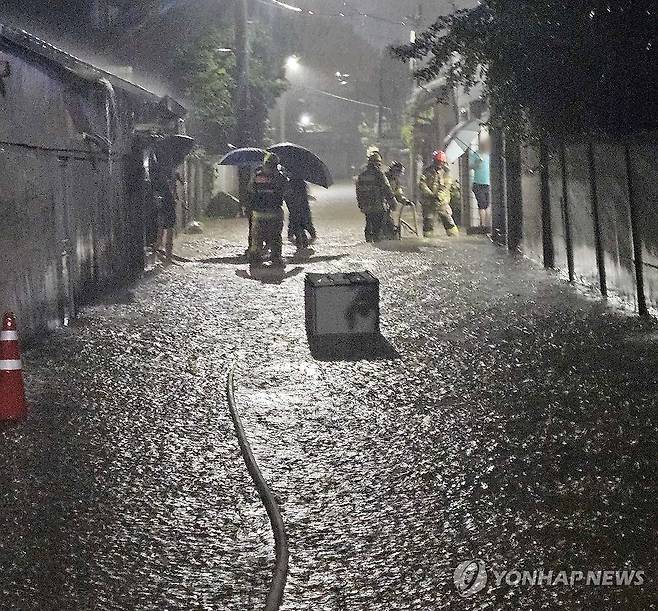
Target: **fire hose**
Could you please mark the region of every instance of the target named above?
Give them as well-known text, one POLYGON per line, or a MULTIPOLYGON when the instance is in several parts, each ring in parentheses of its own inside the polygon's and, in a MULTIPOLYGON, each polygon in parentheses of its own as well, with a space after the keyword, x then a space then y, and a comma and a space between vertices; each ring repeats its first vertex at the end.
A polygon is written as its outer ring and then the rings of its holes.
POLYGON ((272 580, 265 604, 264 611, 278 611, 283 600, 284 591, 287 579, 289 554, 287 536, 283 519, 279 506, 258 465, 245 432, 235 400, 234 389, 234 366, 228 372, 226 390, 229 408, 243 458, 248 471, 255 485, 260 498, 267 512, 274 535, 275 545, 275 565, 272 580))

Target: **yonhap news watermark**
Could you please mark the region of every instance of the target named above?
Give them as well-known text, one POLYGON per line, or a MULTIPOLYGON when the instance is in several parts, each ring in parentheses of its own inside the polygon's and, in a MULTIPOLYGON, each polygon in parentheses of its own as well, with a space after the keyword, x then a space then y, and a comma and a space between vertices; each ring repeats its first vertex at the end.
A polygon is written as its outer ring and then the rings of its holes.
POLYGON ((506 570, 487 569, 484 561, 479 559, 472 559, 460 563, 455 570, 453 578, 455 586, 460 596, 467 598, 484 591, 488 584, 498 586, 521 587, 574 587, 578 586, 597 587, 609 587, 642 586, 645 582, 646 576, 644 570, 626 568, 603 570, 597 569, 567 570, 551 569, 543 567, 504 569, 506 570))

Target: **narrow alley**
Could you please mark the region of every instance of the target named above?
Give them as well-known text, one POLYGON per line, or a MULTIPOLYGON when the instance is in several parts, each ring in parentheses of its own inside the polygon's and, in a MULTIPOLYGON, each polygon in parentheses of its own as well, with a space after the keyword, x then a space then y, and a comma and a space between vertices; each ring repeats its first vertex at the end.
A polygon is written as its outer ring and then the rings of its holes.
POLYGON ((176 264, 84 309, 78 319, 23 354, 31 416, 24 425, 3 425, 0 437, 4 491, 0 525, 1 608, 30 610, 103 609, 260 609, 271 577, 273 554, 270 526, 242 461, 224 396, 227 370, 236 363, 236 395, 256 458, 280 503, 289 535, 291 561, 283 608, 289 611, 437 611, 443 609, 651 609, 656 601, 655 467, 658 330, 654 319, 642 319, 590 295, 480 236, 365 244, 351 184, 341 184, 328 191, 317 190, 314 210, 320 237, 310 260, 293 260, 290 244, 284 278, 253 276, 237 257, 245 250, 246 221, 238 219, 223 223, 220 238, 211 221, 202 236, 183 236, 175 250, 185 258, 208 261, 176 264), (304 331, 304 273, 369 269, 381 282, 382 331, 398 357, 356 361, 319 361, 311 356, 304 331), (487 595, 472 601, 460 600, 452 580, 456 565, 480 557, 495 570, 634 569, 646 572, 644 585, 633 587, 515 587, 490 581, 487 595))

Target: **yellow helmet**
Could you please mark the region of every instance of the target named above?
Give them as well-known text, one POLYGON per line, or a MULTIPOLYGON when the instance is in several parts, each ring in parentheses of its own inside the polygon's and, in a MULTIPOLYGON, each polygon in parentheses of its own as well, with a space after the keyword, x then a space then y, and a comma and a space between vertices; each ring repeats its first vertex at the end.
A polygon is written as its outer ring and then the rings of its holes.
POLYGON ((366 156, 369 160, 374 154, 378 154, 382 158, 379 147, 375 145, 370 145, 372 146, 369 146, 366 152, 366 156))
POLYGON ((280 163, 280 160, 277 154, 268 151, 265 154, 263 162, 263 166, 273 167, 277 168, 280 163))

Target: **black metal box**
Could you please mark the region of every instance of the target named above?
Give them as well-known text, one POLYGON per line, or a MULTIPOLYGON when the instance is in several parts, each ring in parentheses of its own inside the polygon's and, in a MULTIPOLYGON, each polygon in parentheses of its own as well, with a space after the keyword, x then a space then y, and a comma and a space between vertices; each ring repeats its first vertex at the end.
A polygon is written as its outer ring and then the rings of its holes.
POLYGON ((306 328, 309 339, 349 337, 365 337, 380 336, 379 281, 368 271, 327 274, 306 274, 305 286, 306 328))

